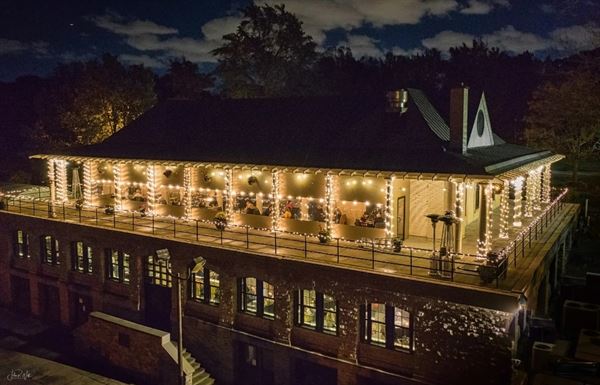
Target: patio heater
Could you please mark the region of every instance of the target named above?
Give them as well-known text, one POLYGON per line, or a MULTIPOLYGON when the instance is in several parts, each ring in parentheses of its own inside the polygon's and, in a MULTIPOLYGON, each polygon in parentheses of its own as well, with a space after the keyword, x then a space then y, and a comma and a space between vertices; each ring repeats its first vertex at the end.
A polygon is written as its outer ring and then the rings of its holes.
POLYGON ((78 200, 82 198, 83 196, 82 188, 79 175, 79 168, 75 167, 72 172, 72 187, 71 191, 73 199, 78 200))
POLYGON ((436 252, 436 226, 441 216, 437 214, 429 214, 425 216, 431 220, 433 232, 432 255, 431 255, 429 275, 434 276, 439 276, 440 267, 440 260, 436 252))
POLYGON ((451 277, 452 268, 455 249, 455 244, 453 225, 459 222, 459 220, 455 215, 453 211, 446 211, 443 216, 439 216, 438 220, 442 222, 443 224, 440 246, 440 253, 439 251, 441 266, 441 276, 447 278, 451 277))

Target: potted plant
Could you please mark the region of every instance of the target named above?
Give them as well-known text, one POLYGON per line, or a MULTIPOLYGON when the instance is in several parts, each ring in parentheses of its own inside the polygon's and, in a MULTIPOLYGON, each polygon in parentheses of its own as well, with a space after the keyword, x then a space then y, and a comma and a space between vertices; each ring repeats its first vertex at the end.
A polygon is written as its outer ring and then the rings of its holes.
POLYGON ((317 235, 320 242, 321 243, 326 243, 330 241, 331 239, 331 234, 329 230, 327 229, 321 228, 318 233, 318 235, 317 235))
POLYGON ((226 228, 227 224, 227 217, 225 213, 221 211, 216 214, 213 220, 215 226, 218 230, 222 231, 226 228))
POLYGON ((83 207, 83 199, 77 199, 75 203, 75 207, 77 210, 81 210, 83 207))
POLYGON ((393 251, 398 253, 402 251, 401 250, 403 245, 403 241, 400 237, 396 237, 392 239, 392 243, 393 251))
POLYGON ((108 206, 106 206, 104 211, 105 213, 106 214, 111 215, 115 213, 114 206, 110 205, 108 206))

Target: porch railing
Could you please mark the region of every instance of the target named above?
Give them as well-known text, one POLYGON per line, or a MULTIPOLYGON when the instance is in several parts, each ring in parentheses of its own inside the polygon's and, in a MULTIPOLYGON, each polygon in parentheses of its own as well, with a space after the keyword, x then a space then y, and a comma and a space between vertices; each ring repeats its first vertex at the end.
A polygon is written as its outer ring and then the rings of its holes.
POLYGON ((333 237, 328 243, 321 243, 316 235, 306 234, 292 234, 284 232, 259 230, 246 226, 230 225, 222 230, 217 229, 212 222, 193 219, 182 219, 142 214, 135 212, 128 213, 109 211, 102 207, 77 207, 68 203, 54 204, 42 199, 5 196, 0 202, 0 210, 60 220, 65 222, 87 224, 208 244, 272 254, 278 257, 316 261, 393 274, 424 276, 431 276, 450 281, 477 284, 479 278, 485 283, 495 282, 496 288, 507 275, 509 264, 516 266, 517 260, 525 257, 525 248, 531 248, 531 241, 539 236, 561 209, 565 190, 525 229, 501 253, 502 258, 498 264, 488 264, 473 254, 457 253, 444 260, 430 249, 404 246, 397 252, 390 243, 377 240, 354 242, 333 237))

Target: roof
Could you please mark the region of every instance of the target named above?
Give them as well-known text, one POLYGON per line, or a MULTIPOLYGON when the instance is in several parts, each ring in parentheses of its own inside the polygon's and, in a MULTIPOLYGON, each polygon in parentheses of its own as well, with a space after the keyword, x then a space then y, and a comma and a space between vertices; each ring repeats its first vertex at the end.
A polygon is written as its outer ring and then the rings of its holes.
POLYGON ((409 88, 408 108, 405 113, 387 113, 385 97, 356 96, 256 99, 229 99, 211 98, 201 101, 171 100, 158 104, 129 125, 100 144, 73 149, 59 155, 111 158, 271 165, 275 166, 317 168, 490 175, 487 166, 525 155, 545 156, 549 153, 498 141, 498 145, 470 150, 466 156, 448 151, 449 127, 422 91, 409 88))

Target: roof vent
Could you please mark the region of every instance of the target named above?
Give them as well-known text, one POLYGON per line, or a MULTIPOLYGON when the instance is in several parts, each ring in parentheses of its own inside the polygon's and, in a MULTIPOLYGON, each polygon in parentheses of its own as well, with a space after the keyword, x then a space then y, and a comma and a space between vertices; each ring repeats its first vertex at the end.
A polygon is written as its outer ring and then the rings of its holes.
POLYGON ((387 106, 386 111, 393 113, 402 113, 406 112, 407 108, 408 100, 408 94, 407 90, 401 89, 403 90, 398 90, 390 91, 386 94, 387 100, 387 106))

